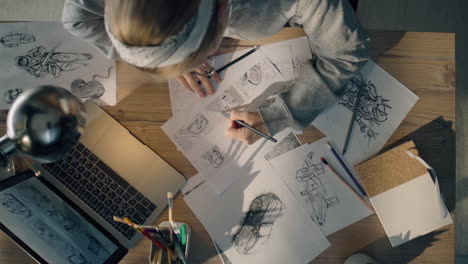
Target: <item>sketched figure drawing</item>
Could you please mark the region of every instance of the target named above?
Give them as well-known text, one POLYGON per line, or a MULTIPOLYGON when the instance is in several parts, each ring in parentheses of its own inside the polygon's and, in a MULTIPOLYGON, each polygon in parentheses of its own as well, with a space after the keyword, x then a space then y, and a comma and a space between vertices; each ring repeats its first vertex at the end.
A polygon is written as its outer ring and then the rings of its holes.
POLYGON ((229 88, 222 92, 218 97, 218 98, 211 103, 207 107, 208 110, 215 111, 227 111, 235 107, 236 107, 240 106, 244 104, 244 100, 235 87, 229 87, 229 88))
POLYGON ((88 82, 83 81, 85 80, 79 79, 79 78, 74 80, 71 84, 71 92, 80 98, 88 98, 95 99, 99 98, 104 94, 105 90, 103 84, 98 81, 95 81, 96 77, 105 78, 109 78, 112 67, 111 66, 108 70, 107 76, 103 77, 98 75, 93 75, 92 80, 88 82))
POLYGON ((219 150, 220 149, 216 146, 215 146, 207 152, 202 156, 202 159, 206 159, 213 168, 218 168, 222 166, 224 161, 224 157, 219 150))
POLYGON ((86 53, 75 53, 55 52, 59 45, 48 51, 42 45, 31 50, 25 55, 15 57, 15 63, 17 67, 26 71, 33 76, 37 78, 43 78, 50 74, 57 78, 59 77, 62 71, 73 71, 88 64, 85 62, 90 60, 93 58, 92 54, 86 53))
POLYGON ((13 194, 9 193, 4 193, 0 199, 1 203, 1 205, 11 213, 21 216, 25 218, 31 218, 33 214, 29 208, 16 198, 13 194))
POLYGON ((48 210, 47 209, 47 214, 57 223, 62 226, 65 230, 71 233, 72 232, 77 229, 78 224, 70 217, 65 215, 65 212, 64 212, 58 208, 53 207, 48 210))
POLYGON ((198 114, 192 122, 182 128, 176 133, 175 138, 179 139, 182 138, 191 138, 199 136, 204 130, 208 127, 209 123, 208 119, 202 114, 198 114))
POLYGON ((300 146, 301 144, 297 137, 296 136, 293 132, 291 132, 282 140, 275 145, 272 150, 268 152, 265 156, 265 160, 270 160, 283 154, 300 146))
POLYGON ((259 250, 264 245, 267 243, 271 235, 272 230, 274 226, 274 222, 281 216, 284 209, 284 205, 276 194, 272 193, 266 193, 268 194, 259 195, 251 202, 250 207, 244 218, 239 230, 232 236, 232 243, 239 254, 247 255, 252 254, 259 250))
POLYGON ((313 161, 314 152, 310 152, 307 156, 303 167, 296 171, 296 180, 301 185, 301 189, 300 193, 305 200, 307 205, 308 203, 312 209, 312 220, 321 226, 326 222, 327 212, 328 208, 338 204, 338 196, 329 196, 321 178, 324 178, 325 168, 321 162, 315 163, 313 161))
POLYGON ((31 43, 36 41, 35 36, 32 34, 20 33, 12 32, 7 34, 6 34, 1 37, 0 42, 3 46, 10 48, 13 47, 17 47, 23 44, 26 44, 31 43))
POLYGON ((355 106, 359 91, 363 89, 362 94, 358 103, 358 108, 355 121, 359 124, 360 130, 363 135, 368 138, 369 142, 377 137, 379 134, 375 129, 374 125, 380 125, 388 119, 387 109, 392 109, 392 107, 388 104, 389 100, 383 98, 378 92, 374 84, 369 80, 365 79, 361 72, 347 84, 342 98, 338 103, 346 108, 353 113, 355 106))
POLYGON ((13 89, 11 89, 6 91, 3 96, 3 101, 8 104, 12 104, 16 99, 23 91, 23 89, 17 88, 13 89))
POLYGON ((243 86, 248 84, 246 83, 249 83, 253 85, 258 85, 261 83, 262 79, 262 71, 260 65, 257 64, 250 68, 243 76, 240 81, 240 84, 243 86))
POLYGON ((37 235, 50 247, 55 248, 61 246, 64 241, 62 237, 51 227, 47 224, 40 220, 35 221, 32 226, 37 235))

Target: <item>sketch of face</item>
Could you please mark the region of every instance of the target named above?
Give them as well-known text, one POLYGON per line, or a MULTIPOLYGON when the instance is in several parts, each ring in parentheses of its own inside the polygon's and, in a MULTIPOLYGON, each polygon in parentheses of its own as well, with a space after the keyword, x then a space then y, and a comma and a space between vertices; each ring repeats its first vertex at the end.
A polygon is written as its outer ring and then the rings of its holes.
POLYGON ((11 213, 23 216, 29 219, 32 215, 32 213, 28 207, 27 207, 14 196, 15 195, 9 194, 3 194, 1 201, 2 206, 8 210, 11 213))
POLYGON ((243 76, 240 82, 241 85, 244 86, 248 84, 249 83, 253 85, 258 85, 261 83, 262 79, 262 73, 260 65, 255 65, 247 71, 243 76))
POLYGON ((246 215, 239 231, 232 237, 232 242, 237 251, 241 254, 245 255, 252 254, 267 242, 271 234, 274 223, 281 214, 283 207, 283 205, 279 198, 273 193, 267 193, 269 194, 260 195, 251 202, 250 209, 246 214, 246 215))
POLYGON ((207 159, 212 167, 217 168, 218 168, 222 165, 224 161, 224 157, 223 156, 220 152, 217 146, 216 145, 213 149, 203 155, 202 158, 207 159))
POLYGON ((39 235, 47 241, 49 242, 62 241, 61 237, 60 237, 48 226, 41 223, 42 222, 38 222, 34 224, 34 226, 39 233, 39 235))
POLYGON ((22 89, 16 88, 17 89, 12 89, 5 92, 3 96, 3 99, 5 103, 9 104, 13 103, 13 102, 23 91, 22 89))
POLYGON ((26 67, 28 66, 30 62, 29 63, 29 58, 26 56, 19 56, 15 58, 16 64, 20 67, 26 67))
POLYGON ((206 127, 207 123, 205 119, 201 118, 198 118, 194 120, 189 127, 189 129, 188 129, 191 133, 198 134, 206 127))

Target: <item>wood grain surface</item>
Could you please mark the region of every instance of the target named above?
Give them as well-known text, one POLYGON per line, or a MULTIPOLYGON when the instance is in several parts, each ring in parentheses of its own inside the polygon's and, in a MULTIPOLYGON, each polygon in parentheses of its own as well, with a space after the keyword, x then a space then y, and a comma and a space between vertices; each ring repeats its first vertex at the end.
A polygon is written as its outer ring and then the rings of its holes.
MULTIPOLYGON (((455 203, 455 127, 455 35, 450 33, 428 33, 381 31, 370 31, 369 35, 372 40, 371 54, 374 61, 421 98, 387 143, 387 148, 410 139, 414 141, 422 157, 437 170, 442 191, 449 210, 453 210, 455 203)), ((189 179, 196 171, 161 129, 161 125, 171 117, 170 99, 166 81, 134 68, 121 62, 117 62, 117 87, 118 105, 114 107, 103 107, 137 137, 189 179)), ((455 229, 452 225, 402 245, 396 248, 392 248, 378 219, 373 215, 329 236, 332 246, 310 263, 343 263, 346 258, 356 252, 364 252, 374 257, 381 263, 453 263, 455 229)), ((193 229, 193 236, 190 263, 221 263, 206 231, 185 203, 179 193, 175 199, 174 220, 188 223, 193 229)), ((273 37, 259 42, 228 40, 223 42, 222 51, 226 52, 302 36, 303 30, 295 28, 287 28, 273 37)), ((34 263, 34 261, 4 235, 0 233, 0 263, 34 263)), ((121 263, 148 263, 149 242, 143 239, 137 247, 133 248, 121 263)), ((308 128, 300 138, 303 142, 312 142, 324 136, 313 128, 308 128)), ((5 131, 6 112, 0 113, 1 131, 5 131)), ((167 211, 158 219, 158 223, 167 219, 167 211)))

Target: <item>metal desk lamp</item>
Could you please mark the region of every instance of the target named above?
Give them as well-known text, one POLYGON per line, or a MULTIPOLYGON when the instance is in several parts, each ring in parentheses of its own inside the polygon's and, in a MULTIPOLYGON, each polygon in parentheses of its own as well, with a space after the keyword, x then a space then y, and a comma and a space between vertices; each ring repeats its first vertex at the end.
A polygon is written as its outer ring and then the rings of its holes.
POLYGON ((7 134, 0 138, 0 166, 4 167, 8 165, 8 157, 15 153, 23 154, 34 160, 47 163, 55 161, 61 158, 74 147, 78 141, 83 131, 86 117, 84 106, 73 94, 62 88, 48 85, 46 86, 41 86, 23 93, 15 100, 8 114, 7 121, 7 134))

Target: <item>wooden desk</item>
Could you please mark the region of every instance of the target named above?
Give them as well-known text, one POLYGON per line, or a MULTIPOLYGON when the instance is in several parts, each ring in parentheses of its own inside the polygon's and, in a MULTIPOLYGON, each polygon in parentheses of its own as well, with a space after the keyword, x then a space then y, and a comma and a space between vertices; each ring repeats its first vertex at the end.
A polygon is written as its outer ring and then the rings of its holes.
MULTIPOLYGON (((414 139, 420 150, 422 156, 438 170, 441 188, 446 197, 449 209, 454 209, 455 177, 455 134, 453 125, 455 120, 455 57, 454 34, 446 33, 414 33, 383 31, 368 32, 372 40, 371 55, 377 63, 421 98, 389 141, 387 146, 408 137, 414 139)), ((126 127, 137 137, 188 178, 194 175, 196 171, 160 128, 171 116, 169 93, 166 81, 154 77, 122 63, 118 63, 117 71, 118 103, 117 107, 104 107, 107 111, 126 127)), ((332 246, 310 263, 342 263, 350 255, 356 252, 364 252, 376 257, 379 263, 454 263, 454 224, 438 231, 395 248, 391 247, 377 217, 373 215, 328 237, 332 246)), ((221 263, 218 258, 207 233, 185 203, 179 194, 175 200, 175 220, 189 223, 194 231, 191 252, 191 263, 221 263)), ((4 235, 0 233, 0 263, 35 263, 4 235)), ((260 42, 226 41, 223 51, 231 51, 255 44, 263 44, 303 36, 303 30, 295 28, 288 28, 271 38, 260 42)), ((143 239, 137 247, 131 250, 121 263, 147 263, 149 242, 143 239)), ((300 137, 303 142, 312 142, 322 137, 321 133, 310 127, 300 137)), ((167 220, 167 211, 157 221, 167 220)))

